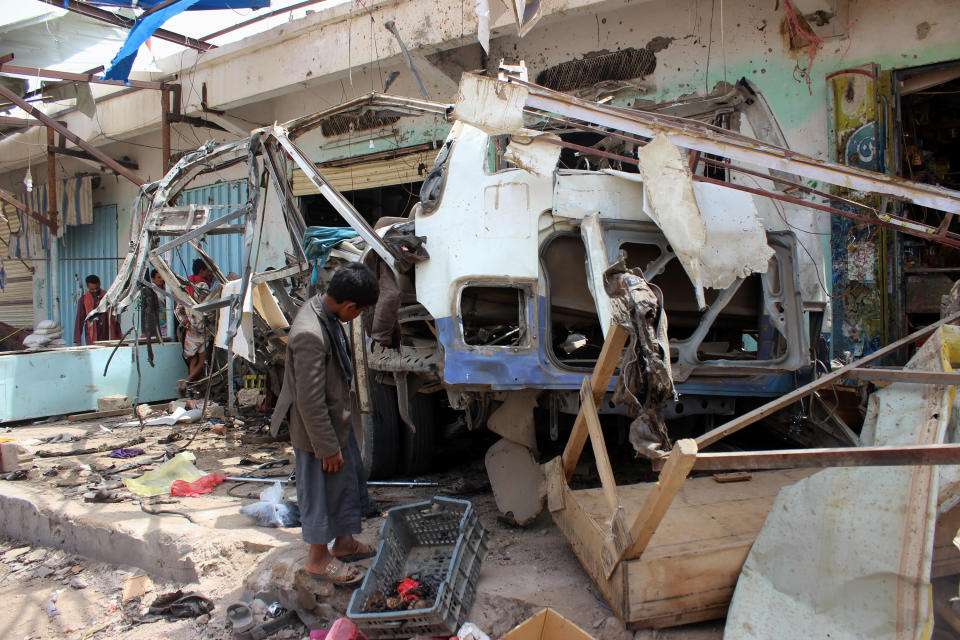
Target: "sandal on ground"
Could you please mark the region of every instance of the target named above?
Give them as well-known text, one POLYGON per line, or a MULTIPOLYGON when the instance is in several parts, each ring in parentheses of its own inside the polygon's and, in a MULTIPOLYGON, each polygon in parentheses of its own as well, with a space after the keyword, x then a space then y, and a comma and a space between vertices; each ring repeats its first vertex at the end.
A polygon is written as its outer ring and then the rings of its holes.
POLYGON ((185 595, 169 605, 169 613, 175 618, 194 618, 205 614, 209 614, 214 608, 214 603, 209 599, 195 592, 185 594, 185 595))
POLYGON ((376 556, 376 550, 359 540, 355 540, 355 544, 354 548, 350 553, 343 555, 338 555, 330 551, 334 558, 346 563, 368 558, 376 556))
POLYGON ((304 572, 313 577, 329 579, 337 586, 343 586, 347 587, 356 585, 361 583, 363 579, 363 573, 356 567, 345 563, 335 557, 331 557, 325 566, 321 573, 315 573, 304 568, 304 572))

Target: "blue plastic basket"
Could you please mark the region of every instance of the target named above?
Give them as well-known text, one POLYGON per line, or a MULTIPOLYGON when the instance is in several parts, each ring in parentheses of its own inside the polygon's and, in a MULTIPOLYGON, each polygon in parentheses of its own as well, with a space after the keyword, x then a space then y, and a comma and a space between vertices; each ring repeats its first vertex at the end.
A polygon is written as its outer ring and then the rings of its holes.
POLYGON ((484 531, 469 501, 439 497, 430 500, 390 509, 381 529, 381 542, 377 555, 360 588, 353 593, 347 615, 371 640, 406 638, 416 635, 435 636, 453 636, 466 619, 475 594, 482 560, 487 550, 484 531), (443 575, 434 606, 422 609, 367 613, 372 595, 377 591, 388 595, 395 584, 414 573, 443 575))

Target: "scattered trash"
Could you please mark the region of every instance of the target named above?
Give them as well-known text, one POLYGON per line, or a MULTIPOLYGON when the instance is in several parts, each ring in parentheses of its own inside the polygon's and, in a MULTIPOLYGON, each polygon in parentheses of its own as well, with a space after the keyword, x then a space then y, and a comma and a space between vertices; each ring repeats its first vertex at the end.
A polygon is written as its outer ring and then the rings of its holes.
POLYGON ((89 586, 87 582, 81 577, 76 577, 71 580, 69 584, 72 588, 80 590, 85 589, 89 586))
POLYGON ((227 433, 227 427, 225 424, 217 423, 212 425, 212 430, 216 435, 225 436, 227 433))
POLYGON ((197 497, 203 494, 210 493, 226 479, 225 474, 215 473, 211 473, 206 475, 195 481, 191 482, 187 482, 183 480, 175 480, 171 486, 170 495, 178 497, 197 497))
POLYGON ((136 622, 152 622, 162 619, 169 620, 189 618, 196 618, 210 613, 215 607, 213 602, 208 598, 196 592, 191 592, 184 594, 181 590, 159 595, 148 609, 147 615, 140 618, 136 622))
MULTIPOLYGON (((171 426, 178 423, 190 423, 197 422, 201 417, 201 410, 197 409, 187 410, 183 407, 177 406, 170 415, 147 420, 143 422, 143 426, 171 426)), ((141 424, 139 420, 124 422, 121 426, 138 426, 141 424)))
POLYGON ((228 619, 231 623, 234 633, 244 632, 249 630, 255 625, 254 614, 249 605, 240 601, 229 606, 226 613, 228 619))
POLYGON ((457 634, 457 640, 490 640, 489 636, 481 630, 473 623, 467 622, 462 625, 457 634))
POLYGON ((73 442, 80 439, 80 435, 74 435, 66 433, 61 433, 48 436, 38 439, 43 443, 47 444, 60 443, 73 442))
POLYGON ((60 591, 58 590, 52 593, 49 600, 45 606, 44 609, 49 618, 53 618, 60 615, 60 612, 56 604, 60 591))
POLYGON ((127 488, 136 495, 147 497, 168 494, 173 484, 177 479, 192 482, 199 479, 205 475, 192 462, 197 458, 192 452, 181 452, 155 469, 147 472, 138 478, 123 480, 127 488))
POLYGON ((152 582, 146 574, 141 574, 125 579, 122 586, 121 598, 121 602, 125 603, 135 598, 137 598, 153 590, 153 586, 152 582))
POLYGON ((107 454, 108 457, 121 459, 134 457, 145 454, 144 449, 137 447, 132 447, 128 448, 123 448, 114 450, 107 454))
POLYGON ((369 640, 353 622, 346 618, 337 618, 328 630, 312 630, 309 635, 310 640, 369 640))
POLYGON ((99 428, 103 431, 108 433, 112 433, 112 430, 104 425, 100 423, 99 428))
POLYGON ((292 502, 283 500, 283 486, 279 481, 275 481, 271 486, 263 490, 260 495, 260 501, 241 507, 240 512, 254 519, 257 525, 267 527, 285 527, 298 526, 300 522, 298 506, 292 502))

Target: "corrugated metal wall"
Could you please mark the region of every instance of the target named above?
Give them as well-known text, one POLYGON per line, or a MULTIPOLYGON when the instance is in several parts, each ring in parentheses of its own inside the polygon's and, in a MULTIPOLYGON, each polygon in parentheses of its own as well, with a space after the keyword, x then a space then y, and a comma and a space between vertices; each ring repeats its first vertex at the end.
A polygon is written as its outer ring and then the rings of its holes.
MULTIPOLYGON (((342 192, 422 181, 433 167, 438 150, 431 150, 405 155, 387 160, 366 162, 344 167, 321 167, 320 172, 334 188, 342 192)), ((316 194, 320 191, 312 184, 300 168, 293 170, 292 183, 295 196, 300 196, 316 194)))
MULTIPOLYGON (((5 281, 3 289, 0 293, 0 321, 18 328, 25 327, 32 327, 34 318, 33 303, 32 275, 28 267, 30 261, 24 262, 14 258, 8 259, 4 258, 3 263, 3 277, 5 281)), ((16 211, 12 205, 3 204, 3 212, 9 222, 0 221, 0 255, 6 255, 6 245, 9 241, 10 232, 19 230, 11 225, 19 225, 19 218, 15 215, 16 211)))
MULTIPOLYGON (((229 205, 225 208, 216 210, 210 213, 213 220, 241 207, 247 200, 247 181, 241 180, 191 189, 183 191, 177 203, 179 205, 199 204, 218 205, 229 205)), ((243 234, 225 234, 205 237, 200 247, 214 260, 225 275, 232 271, 238 274, 242 273, 243 245, 243 234)), ((192 272, 192 262, 198 255, 192 247, 185 245, 165 257, 173 270, 180 275, 189 276, 192 272)), ((241 219, 234 222, 242 222, 241 219)))
POLYGON ((60 321, 63 327, 63 337, 68 345, 73 345, 73 330, 78 301, 86 287, 84 278, 91 273, 99 276, 102 288, 107 289, 115 278, 122 257, 118 256, 118 217, 116 205, 93 208, 94 224, 67 227, 60 241, 58 268, 60 321))

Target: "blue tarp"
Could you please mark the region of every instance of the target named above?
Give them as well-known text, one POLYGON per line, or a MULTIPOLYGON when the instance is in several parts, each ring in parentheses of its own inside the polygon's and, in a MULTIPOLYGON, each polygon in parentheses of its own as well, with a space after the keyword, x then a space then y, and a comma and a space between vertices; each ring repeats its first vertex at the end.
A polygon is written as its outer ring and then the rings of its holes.
MULTIPOLYGON (((171 18, 186 10, 248 8, 261 8, 269 5, 269 0, 239 0, 235 2, 227 0, 180 0, 138 20, 131 30, 121 49, 116 55, 104 75, 106 79, 126 82, 140 46, 163 24, 171 18)), ((146 9, 162 0, 141 0, 137 5, 146 9)))
POLYGON ((315 285, 318 279, 320 269, 325 266, 330 250, 344 241, 359 236, 357 232, 350 227, 328 227, 312 226, 307 228, 304 235, 303 246, 306 257, 313 262, 314 268, 310 284, 315 285))
MULTIPOLYGON (((260 9, 270 6, 270 0, 200 0, 189 10, 210 10, 233 9, 260 9)), ((149 9, 165 0, 139 0, 135 2, 131 0, 126 1, 122 0, 106 0, 101 2, 96 2, 93 4, 121 7, 131 7, 135 6, 144 9, 149 9)))

